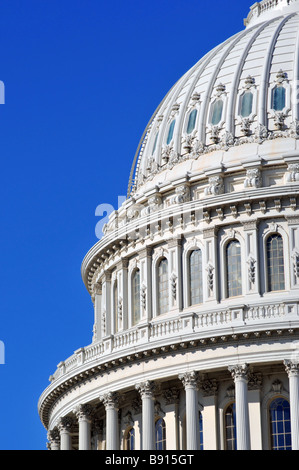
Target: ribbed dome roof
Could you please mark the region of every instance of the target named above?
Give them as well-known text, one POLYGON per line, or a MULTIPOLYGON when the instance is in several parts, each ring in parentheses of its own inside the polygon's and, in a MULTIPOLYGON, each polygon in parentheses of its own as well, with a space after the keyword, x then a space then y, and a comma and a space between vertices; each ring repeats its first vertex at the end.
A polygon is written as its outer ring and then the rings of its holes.
POLYGON ((299 112, 297 92, 299 77, 299 0, 265 0, 252 6, 245 23, 246 28, 209 52, 176 83, 161 103, 153 115, 143 135, 136 153, 130 178, 128 194, 146 190, 155 183, 156 177, 166 171, 170 178, 169 172, 184 162, 196 160, 202 171, 208 171, 216 161, 225 167, 232 159, 231 153, 237 146, 239 150, 239 159, 243 158, 239 145, 251 144, 255 149, 266 141, 281 138, 290 140, 290 150, 294 149, 294 140, 298 138, 298 126, 299 112))

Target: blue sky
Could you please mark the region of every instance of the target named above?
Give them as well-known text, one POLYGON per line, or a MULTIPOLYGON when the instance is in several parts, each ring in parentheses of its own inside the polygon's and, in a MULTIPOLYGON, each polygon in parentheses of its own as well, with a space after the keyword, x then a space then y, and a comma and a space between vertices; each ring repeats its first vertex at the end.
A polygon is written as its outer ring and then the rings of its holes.
POLYGON ((96 243, 95 226, 99 219, 95 217, 95 208, 104 202, 117 208, 117 197, 126 194, 131 165, 139 140, 152 113, 174 83, 209 50, 243 28, 243 20, 254 0, 215 0, 211 2, 203 0, 82 0, 0 0, 0 79, 5 83, 5 105, 0 105, 1 205, 1 257, 0 338, 5 344, 5 364, 0 366, 0 450, 46 450, 46 432, 39 419, 37 405, 40 394, 49 384, 48 380, 59 362, 72 355, 75 350, 92 342, 93 306, 81 278, 81 263, 88 250, 96 243))

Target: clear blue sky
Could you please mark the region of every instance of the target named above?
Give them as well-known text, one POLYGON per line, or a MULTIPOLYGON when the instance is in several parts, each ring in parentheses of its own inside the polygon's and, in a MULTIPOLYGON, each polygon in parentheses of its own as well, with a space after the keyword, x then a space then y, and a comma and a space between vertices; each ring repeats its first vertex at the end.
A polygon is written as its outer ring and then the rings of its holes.
POLYGON ((32 450, 46 449, 46 432, 39 420, 37 402, 57 364, 73 354, 77 348, 91 344, 93 323, 93 306, 81 278, 81 263, 86 253, 96 241, 95 228, 98 219, 94 216, 97 205, 107 203, 117 208, 117 196, 125 195, 132 161, 141 135, 152 113, 173 84, 210 49, 242 29, 243 24, 253 0, 150 0, 0 0, 0 79, 5 83, 5 105, 0 105, 1 205, 1 256, 0 339, 5 343, 5 365, 0 365, 0 450, 32 450))

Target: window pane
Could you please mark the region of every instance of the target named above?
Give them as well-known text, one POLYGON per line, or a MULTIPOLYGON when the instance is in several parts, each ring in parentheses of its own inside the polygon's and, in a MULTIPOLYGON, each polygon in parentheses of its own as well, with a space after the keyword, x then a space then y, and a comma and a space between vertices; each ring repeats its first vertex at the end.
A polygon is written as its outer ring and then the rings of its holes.
POLYGON ((222 117, 223 107, 223 102, 222 100, 218 100, 214 103, 213 108, 213 110, 211 123, 214 125, 216 125, 220 123, 222 117))
POLYGON ((162 314, 167 312, 169 308, 169 293, 168 270, 168 263, 167 259, 163 259, 160 263, 158 269, 158 314, 162 314))
POLYGON ((203 293, 202 270, 202 255, 201 250, 194 250, 191 254, 189 260, 189 271, 190 293, 190 305, 194 305, 199 304, 203 302, 203 293))
POLYGON ((128 430, 126 437, 126 447, 125 445, 126 450, 135 450, 135 433, 134 428, 130 428, 132 429, 128 430))
POLYGON ((174 132, 175 122, 175 120, 173 120, 170 125, 167 139, 167 145, 169 145, 172 140, 174 132))
POLYGON ((156 441, 156 450, 166 450, 166 428, 165 421, 161 418, 156 421, 155 429, 156 441))
POLYGON ((201 412, 199 412, 199 429, 200 445, 200 450, 204 450, 203 441, 203 420, 201 412))
POLYGON ((226 263, 227 261, 227 296, 232 297, 242 295, 242 277, 241 254, 241 247, 239 241, 233 240, 235 241, 230 242, 227 248, 226 263))
POLYGON ((134 273, 133 275, 132 282, 132 321, 133 325, 135 325, 139 322, 140 318, 140 272, 138 268, 134 273))
POLYGON ((190 134, 194 130, 196 122, 197 114, 197 110, 195 109, 190 113, 189 117, 187 129, 187 134, 190 134))
POLYGON ((232 404, 227 407, 225 414, 225 430, 226 446, 226 450, 237 450, 236 429, 236 423, 235 404, 232 404))
POLYGON ((273 109, 277 111, 281 111, 285 108, 286 102, 286 91, 284 87, 282 86, 278 86, 274 88, 273 95, 273 109))
POLYGON ((283 241, 281 235, 273 235, 268 238, 267 243, 267 263, 268 285, 268 292, 275 291, 284 290, 285 288, 284 260, 283 245, 283 241))
POLYGON ((290 406, 287 400, 283 398, 277 398, 271 402, 269 412, 270 410, 270 418, 271 440, 271 450, 291 450, 291 437, 290 414, 290 406))
POLYGON ((253 94, 250 92, 246 92, 243 96, 241 102, 241 116, 244 117, 249 117, 252 112, 253 98, 253 94))

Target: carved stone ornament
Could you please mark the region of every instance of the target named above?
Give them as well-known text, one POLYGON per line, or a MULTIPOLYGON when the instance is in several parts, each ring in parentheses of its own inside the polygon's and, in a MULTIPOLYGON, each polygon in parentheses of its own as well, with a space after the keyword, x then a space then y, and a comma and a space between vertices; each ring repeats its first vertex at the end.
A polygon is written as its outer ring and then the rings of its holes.
POLYGON ((294 252, 292 256, 293 262, 293 264, 294 274, 296 278, 299 278, 299 252, 294 252))
POLYGON ((285 369, 289 377, 299 377, 299 362, 297 361, 286 360, 284 361, 285 369))
POLYGON ((93 409, 91 405, 87 404, 81 404, 83 405, 79 405, 75 410, 75 413, 77 417, 78 421, 87 420, 91 420, 93 413, 93 409))
POLYGON ((214 379, 204 379, 206 380, 202 380, 200 384, 200 387, 205 397, 211 396, 215 396, 217 394, 218 390, 218 382, 214 379))
POLYGON ((210 264, 206 267, 207 275, 208 286, 211 292, 212 290, 213 292, 214 284, 214 267, 210 264))
POLYGON ((143 309, 146 309, 146 290, 147 288, 145 284, 142 284, 141 289, 141 294, 140 292, 141 300, 141 305, 143 309))
POLYGON ((151 381, 146 381, 138 384, 136 384, 135 388, 140 394, 142 399, 143 398, 154 398, 154 394, 156 390, 156 386, 155 382, 151 381))
POLYGON ((231 373, 234 380, 238 380, 242 379, 246 380, 248 379, 249 367, 247 364, 244 364, 240 365, 229 366, 229 368, 228 368, 231 373))
POLYGON ((198 373, 195 371, 190 371, 192 372, 188 372, 179 375, 179 380, 181 380, 183 382, 184 388, 190 387, 193 388, 198 388, 198 384, 199 378, 198 373))
POLYGON ((205 195, 220 195, 224 193, 224 189, 223 178, 220 176, 213 176, 209 178, 209 185, 206 189, 205 187, 205 195))
POLYGON ((176 297, 177 291, 177 277, 175 273, 173 273, 170 279, 171 285, 171 290, 172 296, 175 300, 176 297))
POLYGON ((249 281, 251 284, 255 284, 255 275, 256 269, 255 264, 256 266, 256 261, 254 258, 250 257, 247 262, 248 266, 248 275, 249 281))
POLYGON ((260 188, 262 185, 262 179, 261 172, 259 169, 255 168, 251 169, 248 169, 246 173, 246 177, 244 183, 244 187, 247 188, 260 188))
POLYGON ((118 409, 119 405, 119 394, 116 392, 109 392, 105 394, 100 396, 100 400, 104 405, 106 409, 118 409))
POLYGON ((178 404, 179 403, 180 391, 178 388, 174 387, 167 389, 163 392, 163 396, 166 405, 174 404, 178 404))
POLYGON ((299 182, 299 163, 293 163, 288 165, 288 169, 286 175, 286 182, 290 183, 293 182, 299 182))
POLYGON ((175 190, 175 196, 172 197, 170 201, 172 205, 173 204, 181 204, 189 201, 190 199, 190 190, 188 185, 186 184, 185 184, 178 186, 175 190))

